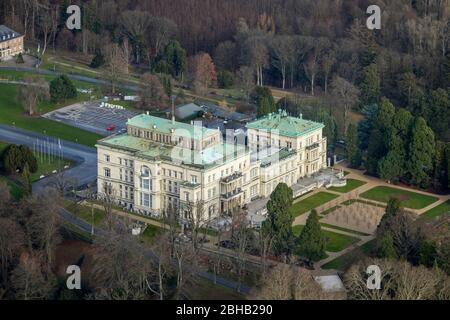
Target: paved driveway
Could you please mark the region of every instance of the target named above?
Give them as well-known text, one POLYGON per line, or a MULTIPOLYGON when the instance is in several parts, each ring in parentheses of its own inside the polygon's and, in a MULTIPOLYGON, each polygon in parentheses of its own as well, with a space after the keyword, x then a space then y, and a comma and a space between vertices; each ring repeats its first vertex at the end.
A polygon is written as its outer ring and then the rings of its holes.
MULTIPOLYGON (((61 146, 64 157, 77 162, 77 165, 65 171, 65 177, 77 179, 78 184, 82 185, 87 183, 96 181, 97 171, 97 156, 96 149, 94 148, 62 140, 61 142, 61 146)), ((12 127, 4 125, 0 125, 0 141, 17 144, 21 144, 26 145, 32 148, 37 139, 43 141, 47 139, 45 135, 22 129, 12 127)), ((33 188, 35 192, 40 192, 47 184, 50 178, 44 178, 34 183, 33 188)), ((50 141, 55 141, 53 137, 50 141)))

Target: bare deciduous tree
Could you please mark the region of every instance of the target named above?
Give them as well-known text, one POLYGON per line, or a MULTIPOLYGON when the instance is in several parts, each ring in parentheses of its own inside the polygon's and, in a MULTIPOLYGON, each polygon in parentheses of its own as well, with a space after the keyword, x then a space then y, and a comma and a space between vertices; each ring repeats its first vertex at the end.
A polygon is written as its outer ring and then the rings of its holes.
POLYGON ((450 295, 449 277, 441 271, 437 269, 428 269, 422 266, 415 267, 411 265, 406 261, 381 259, 367 259, 354 265, 348 270, 344 276, 344 282, 348 292, 348 299, 365 300, 387 300, 391 299, 402 300, 420 300, 444 298, 450 295), (367 283, 368 276, 365 269, 370 265, 377 265, 381 271, 381 290, 372 290, 368 288, 367 283))
POLYGON ((0 284, 6 284, 8 270, 15 256, 17 256, 20 252, 20 250, 24 242, 24 237, 23 232, 19 225, 14 221, 9 218, 0 218, 0 284))
POLYGON ((96 288, 95 298, 115 300, 140 299, 145 299, 149 290, 148 283, 151 278, 154 271, 154 266, 144 247, 132 236, 127 224, 120 220, 116 220, 109 230, 95 239, 94 264, 92 273, 96 288))
POLYGON ((45 79, 39 78, 34 78, 27 75, 23 80, 24 84, 19 87, 19 91, 17 96, 19 103, 21 103, 30 116, 34 116, 39 101, 49 99, 50 95, 49 90, 49 86, 45 79))
POLYGON ((130 39, 134 45, 134 49, 135 61, 138 65, 141 61, 141 53, 144 39, 150 25, 150 21, 151 17, 147 12, 137 11, 138 10, 132 11, 129 10, 122 13, 119 19, 124 29, 126 34, 130 39))
POLYGON ((346 135, 349 121, 349 113, 352 107, 356 102, 359 94, 359 90, 352 84, 346 80, 338 76, 335 76, 332 82, 332 92, 334 96, 338 99, 340 105, 343 109, 344 135, 346 135))
POLYGON ((164 90, 164 88, 158 76, 149 73, 145 73, 140 80, 140 99, 139 104, 141 108, 147 110, 158 109, 166 105, 168 98, 164 90))
POLYGON ((30 205, 33 212, 27 223, 29 226, 30 235, 33 242, 34 246, 42 250, 44 260, 49 271, 52 265, 54 257, 54 249, 61 239, 59 232, 60 224, 61 224, 59 215, 62 204, 62 199, 56 190, 52 189, 46 189, 45 193, 37 198, 31 200, 30 205))
POLYGON ((109 80, 111 84, 111 90, 113 94, 115 94, 117 85, 119 81, 122 76, 128 74, 129 64, 129 59, 128 50, 126 50, 126 46, 115 43, 112 43, 105 46, 103 50, 104 55, 105 59, 105 69, 106 75, 109 80))
POLYGON ((16 298, 26 300, 45 299, 49 299, 54 291, 56 286, 56 280, 52 274, 48 273, 44 262, 42 256, 39 252, 31 252, 33 253, 24 252, 20 258, 20 262, 16 268, 12 271, 11 278, 11 282, 15 292, 16 298))
POLYGON ((254 295, 256 299, 269 300, 312 300, 323 299, 324 295, 321 288, 315 281, 309 271, 300 268, 285 264, 279 264, 263 276, 262 281, 261 289, 255 292, 254 295))

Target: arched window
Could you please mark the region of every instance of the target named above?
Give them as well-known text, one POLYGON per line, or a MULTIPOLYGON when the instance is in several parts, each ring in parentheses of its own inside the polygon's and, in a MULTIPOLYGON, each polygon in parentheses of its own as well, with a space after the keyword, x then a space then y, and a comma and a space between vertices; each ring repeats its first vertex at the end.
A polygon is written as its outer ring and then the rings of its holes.
POLYGON ((150 170, 147 166, 142 166, 141 169, 141 188, 146 191, 151 191, 152 189, 151 171, 150 170))
POLYGON ((141 176, 144 177, 150 177, 151 173, 150 169, 146 166, 142 166, 141 169, 141 176))

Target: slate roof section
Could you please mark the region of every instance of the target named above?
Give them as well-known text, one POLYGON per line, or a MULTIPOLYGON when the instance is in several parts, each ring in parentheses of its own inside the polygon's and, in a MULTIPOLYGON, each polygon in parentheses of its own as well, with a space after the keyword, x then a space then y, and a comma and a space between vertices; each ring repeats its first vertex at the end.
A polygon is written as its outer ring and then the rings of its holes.
POLYGON ((9 28, 4 25, 0 25, 0 43, 3 42, 18 38, 23 36, 19 33, 9 28))

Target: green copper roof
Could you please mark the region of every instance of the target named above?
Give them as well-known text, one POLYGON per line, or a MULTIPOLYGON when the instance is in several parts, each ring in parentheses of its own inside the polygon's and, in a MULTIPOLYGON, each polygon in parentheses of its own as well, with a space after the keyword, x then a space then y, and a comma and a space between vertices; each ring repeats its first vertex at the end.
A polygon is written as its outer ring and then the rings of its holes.
POLYGON ((201 151, 197 150, 192 150, 169 145, 161 144, 142 138, 130 136, 126 133, 112 136, 101 140, 97 143, 100 145, 133 153, 136 157, 140 157, 152 160, 164 160, 185 165, 203 168, 210 168, 225 163, 249 152, 245 146, 222 143, 216 144, 201 151))
POLYGON ((210 135, 217 134, 217 130, 210 129, 202 127, 175 121, 170 120, 145 114, 142 114, 129 119, 127 124, 136 127, 144 129, 152 129, 156 126, 155 130, 161 133, 170 135, 173 130, 177 130, 183 135, 188 132, 190 136, 195 139, 200 139, 206 137, 210 135))
POLYGON ((268 131, 277 131, 281 135, 293 137, 296 137, 304 135, 313 131, 324 127, 323 123, 318 123, 300 118, 288 116, 285 111, 281 111, 278 113, 274 113, 249 123, 245 126, 249 129, 263 130, 268 131))

